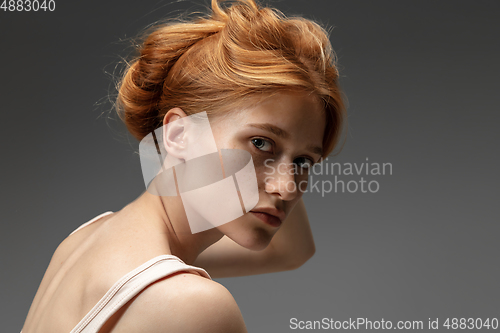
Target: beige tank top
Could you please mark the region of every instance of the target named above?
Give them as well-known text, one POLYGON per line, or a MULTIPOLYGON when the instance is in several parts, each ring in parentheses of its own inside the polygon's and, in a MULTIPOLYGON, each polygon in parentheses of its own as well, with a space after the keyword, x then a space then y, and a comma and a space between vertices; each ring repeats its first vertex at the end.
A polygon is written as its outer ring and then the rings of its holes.
MULTIPOLYGON (((181 259, 173 255, 164 254, 153 258, 126 274, 115 283, 90 311, 83 318, 70 333, 97 333, 111 316, 136 295, 151 283, 175 273, 182 271, 198 274, 206 278, 211 279, 210 275, 203 269, 198 267, 185 264, 181 259)), ((83 224, 71 233, 73 233, 107 215, 114 212, 108 211, 83 224)))

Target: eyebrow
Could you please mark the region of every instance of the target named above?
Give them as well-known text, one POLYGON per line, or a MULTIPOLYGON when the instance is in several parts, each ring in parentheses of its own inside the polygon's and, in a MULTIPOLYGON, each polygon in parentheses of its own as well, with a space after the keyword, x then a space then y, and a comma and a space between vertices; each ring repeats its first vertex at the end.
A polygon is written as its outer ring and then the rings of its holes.
MULTIPOLYGON (((270 132, 283 139, 288 139, 290 136, 290 134, 284 130, 279 127, 276 126, 269 123, 252 123, 247 126, 252 127, 261 129, 270 132)), ((321 147, 311 144, 306 147, 306 149, 312 152, 321 156, 323 154, 323 150, 321 147)))

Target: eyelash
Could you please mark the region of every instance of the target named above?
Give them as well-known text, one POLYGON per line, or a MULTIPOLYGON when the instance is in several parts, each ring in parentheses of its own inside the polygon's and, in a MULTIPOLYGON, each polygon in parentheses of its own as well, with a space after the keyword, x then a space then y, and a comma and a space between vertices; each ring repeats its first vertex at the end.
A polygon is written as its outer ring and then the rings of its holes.
MULTIPOLYGON (((273 142, 270 140, 258 137, 256 138, 251 139, 252 145, 253 143, 254 148, 260 151, 268 153, 272 153, 261 149, 262 148, 258 148, 254 142, 256 140, 261 140, 267 143, 271 144, 271 146, 273 146, 273 142)), ((304 158, 310 160, 310 162, 309 167, 305 168, 307 169, 311 168, 315 163, 313 159, 309 157, 298 157, 300 158, 304 158)))

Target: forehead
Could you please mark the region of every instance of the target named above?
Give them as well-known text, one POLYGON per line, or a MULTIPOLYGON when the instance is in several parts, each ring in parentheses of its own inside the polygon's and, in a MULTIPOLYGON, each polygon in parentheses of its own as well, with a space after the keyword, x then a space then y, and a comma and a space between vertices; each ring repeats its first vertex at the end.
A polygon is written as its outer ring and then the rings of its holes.
POLYGON ((281 128, 295 136, 300 133, 307 134, 310 136, 322 138, 324 131, 326 120, 325 113, 320 103, 314 95, 284 93, 280 93, 267 98, 260 102, 247 108, 243 108, 237 115, 235 120, 242 126, 255 123, 266 123, 274 125, 281 128))

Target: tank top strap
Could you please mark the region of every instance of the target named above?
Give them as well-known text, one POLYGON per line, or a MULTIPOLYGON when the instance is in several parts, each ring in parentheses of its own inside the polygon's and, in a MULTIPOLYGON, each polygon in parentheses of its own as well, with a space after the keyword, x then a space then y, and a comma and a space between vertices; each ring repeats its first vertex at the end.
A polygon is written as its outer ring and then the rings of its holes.
POLYGON ((71 235, 81 229, 89 225, 103 217, 113 213, 112 211, 107 211, 95 217, 89 221, 84 223, 81 225, 70 234, 71 235))
POLYGON ((77 325, 70 333, 97 333, 111 316, 131 299, 152 283, 160 279, 181 271, 188 271, 193 273, 197 273, 203 277, 211 279, 210 275, 202 268, 185 264, 181 259, 173 255, 161 255, 148 261, 130 272, 117 281, 91 310, 77 325))

